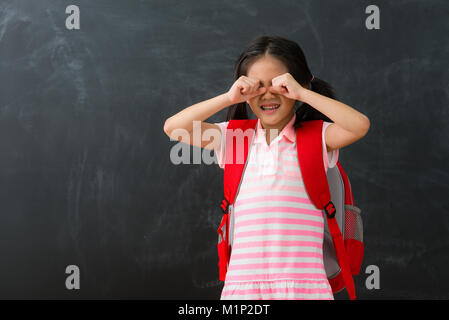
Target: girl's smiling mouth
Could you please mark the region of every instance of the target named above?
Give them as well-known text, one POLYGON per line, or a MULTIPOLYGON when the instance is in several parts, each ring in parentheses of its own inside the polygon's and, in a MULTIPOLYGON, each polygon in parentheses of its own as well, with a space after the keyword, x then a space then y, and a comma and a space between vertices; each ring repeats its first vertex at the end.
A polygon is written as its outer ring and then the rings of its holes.
POLYGON ((280 108, 280 104, 276 103, 264 103, 266 104, 262 104, 260 108, 261 108, 264 114, 271 114, 275 112, 276 112, 276 110, 280 108))

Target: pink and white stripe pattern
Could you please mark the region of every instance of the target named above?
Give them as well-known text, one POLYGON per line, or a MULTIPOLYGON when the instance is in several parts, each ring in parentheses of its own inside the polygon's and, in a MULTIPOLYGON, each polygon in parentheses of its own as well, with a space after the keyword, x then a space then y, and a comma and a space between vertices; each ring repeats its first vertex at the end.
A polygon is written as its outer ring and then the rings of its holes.
MULTIPOLYGON (((322 251, 324 220, 321 210, 317 210, 308 196, 302 180, 296 149, 296 137, 293 125, 295 120, 295 114, 289 122, 276 138, 268 145, 259 119, 257 126, 256 135, 251 147, 248 162, 234 206, 235 220, 232 252, 221 299, 334 299, 324 268, 322 251)), ((338 150, 330 152, 323 150, 324 165, 326 169, 335 165, 338 158, 338 150)), ((216 150, 218 163, 222 169, 225 149, 216 150)), ((227 122, 215 123, 220 126, 224 135, 227 122)), ((331 122, 323 122, 323 146, 325 129, 331 122)), ((226 141, 224 136, 221 141, 226 141)))

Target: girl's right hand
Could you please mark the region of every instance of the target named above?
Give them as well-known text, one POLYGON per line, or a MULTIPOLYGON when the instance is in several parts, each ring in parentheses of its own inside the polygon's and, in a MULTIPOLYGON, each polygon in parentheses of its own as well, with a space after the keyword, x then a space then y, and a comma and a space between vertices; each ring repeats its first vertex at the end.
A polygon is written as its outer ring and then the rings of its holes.
POLYGON ((266 89, 265 87, 259 87, 260 81, 256 79, 251 78, 241 75, 234 83, 227 93, 228 98, 232 104, 235 104, 246 101, 258 95, 265 93, 266 89))

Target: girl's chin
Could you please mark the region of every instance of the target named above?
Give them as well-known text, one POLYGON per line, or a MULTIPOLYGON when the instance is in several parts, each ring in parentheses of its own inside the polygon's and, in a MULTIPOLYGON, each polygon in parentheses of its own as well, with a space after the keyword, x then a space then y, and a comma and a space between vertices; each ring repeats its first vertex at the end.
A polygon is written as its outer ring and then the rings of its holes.
POLYGON ((262 118, 265 122, 270 123, 280 121, 278 120, 282 118, 282 113, 275 111, 276 112, 268 113, 264 113, 266 112, 259 113, 259 118, 262 118))
POLYGON ((280 123, 281 119, 281 118, 276 116, 270 117, 272 116, 266 116, 262 115, 259 119, 261 120, 262 126, 262 127, 267 126, 276 126, 280 123))
POLYGON ((287 114, 284 112, 276 112, 272 114, 267 114, 261 113, 257 114, 257 116, 261 121, 263 124, 271 126, 275 126, 277 125, 285 119, 288 115, 288 112, 287 114))

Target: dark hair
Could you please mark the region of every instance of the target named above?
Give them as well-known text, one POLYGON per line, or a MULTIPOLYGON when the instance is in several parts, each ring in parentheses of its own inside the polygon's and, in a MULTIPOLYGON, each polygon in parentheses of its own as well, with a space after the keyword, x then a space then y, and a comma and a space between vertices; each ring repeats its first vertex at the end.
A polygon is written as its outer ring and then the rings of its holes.
MULTIPOLYGON (((255 38, 251 41, 240 55, 235 65, 235 81, 242 75, 246 76, 250 65, 264 55, 268 54, 282 61, 288 69, 288 71, 302 87, 309 88, 311 84, 311 90, 335 100, 335 93, 333 87, 328 83, 316 77, 311 81, 312 75, 307 64, 305 56, 300 46, 295 42, 279 36, 260 36, 255 38)), ((295 110, 296 116, 296 120, 293 126, 297 129, 302 121, 316 120, 333 121, 323 114, 308 104, 296 101, 294 106, 299 105, 295 110)), ((230 106, 227 113, 226 121, 233 119, 249 119, 246 102, 242 102, 237 104, 230 106)))

